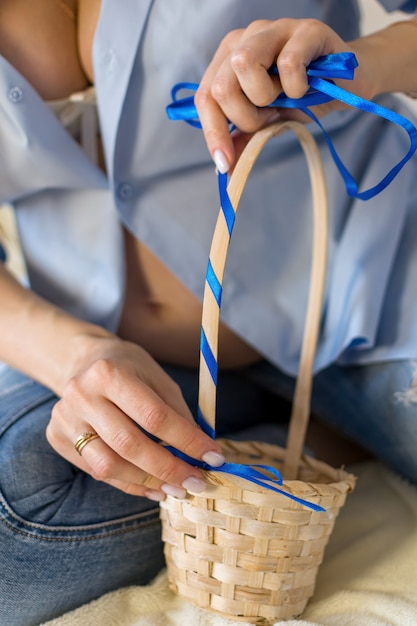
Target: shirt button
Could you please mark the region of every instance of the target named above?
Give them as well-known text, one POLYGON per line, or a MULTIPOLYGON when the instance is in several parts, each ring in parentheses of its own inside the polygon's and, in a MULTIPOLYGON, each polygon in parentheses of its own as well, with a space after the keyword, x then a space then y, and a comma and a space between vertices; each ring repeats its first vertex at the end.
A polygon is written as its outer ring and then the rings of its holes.
POLYGON ((125 201, 125 202, 130 200, 131 199, 133 195, 133 191, 132 186, 128 183, 120 183, 117 188, 117 196, 120 200, 125 201))
POLYGON ((22 101, 23 99, 23 90, 19 87, 12 87, 9 91, 8 96, 9 100, 14 103, 18 103, 22 101))

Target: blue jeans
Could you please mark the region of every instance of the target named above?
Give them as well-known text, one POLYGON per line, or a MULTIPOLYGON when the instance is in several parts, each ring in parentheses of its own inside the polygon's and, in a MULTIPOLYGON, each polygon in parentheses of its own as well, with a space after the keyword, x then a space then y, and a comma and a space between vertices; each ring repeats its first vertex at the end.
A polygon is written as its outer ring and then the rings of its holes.
MULTIPOLYGON (((60 615, 108 592, 123 586, 148 583, 164 566, 158 505, 148 499, 131 496, 103 483, 98 482, 58 455, 45 439, 45 431, 53 406, 57 399, 51 391, 16 371, 4 369, 0 373, 0 626, 34 626, 60 615)), ((222 386, 228 387, 228 393, 220 392, 224 400, 219 402, 219 410, 228 418, 224 420, 226 430, 232 429, 232 417, 240 420, 239 428, 249 425, 255 411, 261 408, 269 395, 248 386, 239 395, 239 376, 232 373, 226 375, 222 386)), ((195 410, 197 400, 197 373, 185 370, 167 368, 183 387, 185 397, 195 410)))
MULTIPOLYGON (((0 623, 9 626, 35 626, 119 587, 149 582, 164 565, 160 535, 159 511, 154 502, 125 494, 93 479, 55 453, 46 440, 45 431, 56 398, 52 392, 17 372, 7 369, 0 372, 0 623)), ((334 366, 316 376, 312 402, 314 412, 337 426, 417 484, 417 404, 403 402, 394 394, 410 388, 413 372, 412 363, 398 362, 358 368, 339 368, 334 366)), ((279 397, 292 398, 294 381, 265 362, 236 372, 219 373, 217 416, 219 436, 248 428, 252 438, 263 437, 283 445, 283 425, 258 426, 269 421, 286 422, 289 412, 288 403, 279 397)), ((197 400, 197 373, 170 367, 166 370, 179 382, 189 406, 195 411, 197 400)))
MULTIPOLYGON (((317 374, 314 379, 311 402, 311 412, 322 421, 332 426, 370 452, 412 483, 417 484, 417 362, 404 360, 379 363, 362 366, 341 367, 333 365, 317 374)), ((289 401, 293 398, 295 383, 294 379, 287 376, 268 363, 263 362, 247 371, 252 383, 259 384, 289 401)))

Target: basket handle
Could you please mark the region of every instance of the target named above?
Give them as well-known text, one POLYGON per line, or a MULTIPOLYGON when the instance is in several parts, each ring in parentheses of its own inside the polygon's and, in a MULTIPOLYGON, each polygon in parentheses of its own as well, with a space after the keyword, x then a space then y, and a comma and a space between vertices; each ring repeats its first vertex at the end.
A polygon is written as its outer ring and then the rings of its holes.
POLYGON ((221 207, 214 231, 210 252, 203 301, 199 378, 199 412, 203 428, 215 436, 216 395, 217 377, 218 337, 222 285, 227 254, 234 220, 243 191, 249 175, 262 149, 269 140, 287 130, 292 130, 300 142, 306 158, 312 187, 313 215, 314 221, 312 262, 309 293, 298 375, 295 390, 288 437, 284 460, 283 475, 286 480, 296 479, 302 454, 309 418, 313 368, 316 350, 323 299, 327 258, 328 228, 328 200, 323 165, 318 147, 311 134, 302 123, 284 120, 260 130, 252 137, 239 158, 227 187, 227 191, 231 206, 221 207), (227 215, 227 211, 233 211, 233 216, 227 215))

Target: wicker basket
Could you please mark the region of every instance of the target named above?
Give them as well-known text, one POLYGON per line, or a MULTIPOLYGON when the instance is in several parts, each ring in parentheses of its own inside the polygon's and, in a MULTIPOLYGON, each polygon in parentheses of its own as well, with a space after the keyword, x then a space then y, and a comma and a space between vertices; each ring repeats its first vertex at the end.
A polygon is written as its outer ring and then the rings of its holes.
MULTIPOLYGON (((170 588, 200 607, 218 612, 229 618, 260 624, 268 624, 280 619, 290 619, 301 615, 313 593, 318 570, 337 515, 355 484, 355 477, 302 454, 309 417, 312 375, 324 289, 328 229, 327 216, 327 198, 324 175, 319 151, 309 131, 301 124, 294 122, 282 122, 259 131, 251 140, 242 154, 227 187, 232 207, 235 214, 249 173, 265 143, 272 137, 285 130, 292 129, 300 141, 307 159, 312 187, 314 218, 313 251, 310 291, 300 363, 286 449, 265 443, 221 440, 227 462, 249 465, 262 464, 279 470, 284 479, 280 488, 291 497, 236 476, 215 471, 206 472, 207 488, 203 493, 188 495, 184 501, 169 497, 161 504, 162 529, 170 588), (318 512, 299 502, 298 498, 326 510, 318 512)), ((210 255, 210 264, 221 286, 231 233, 221 209, 215 230, 210 255)), ((216 385, 205 361, 200 358, 199 406, 211 429, 215 432, 216 385)), ((207 283, 204 294, 202 327, 216 361, 220 307, 207 283)), ((273 477, 267 473, 267 478, 273 486, 273 477)))

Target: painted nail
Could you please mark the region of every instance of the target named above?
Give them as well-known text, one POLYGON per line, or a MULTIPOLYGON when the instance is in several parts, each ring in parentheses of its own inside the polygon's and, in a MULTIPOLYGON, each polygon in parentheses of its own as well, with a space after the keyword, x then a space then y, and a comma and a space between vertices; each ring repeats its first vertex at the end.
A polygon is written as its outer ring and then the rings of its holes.
POLYGON ((164 484, 161 486, 161 490, 166 494, 174 497, 179 499, 183 499, 185 498, 187 494, 185 486, 184 488, 169 484, 164 484))
POLYGON ((215 467, 220 467, 225 461, 225 459, 223 455, 219 453, 213 451, 209 451, 202 456, 202 460, 209 465, 215 467))
POLYGON ((226 173, 229 169, 230 166, 226 157, 223 151, 222 151, 218 149, 214 151, 213 155, 213 159, 217 168, 218 171, 222 174, 226 173))
POLYGON ((155 501, 162 501, 166 498, 166 494, 162 492, 157 490, 152 490, 150 489, 145 492, 144 496, 149 499, 155 501))
POLYGON ((192 492, 199 493, 203 491, 207 488, 207 485, 203 480, 196 477, 189 477, 183 481, 182 486, 188 491, 192 492))

